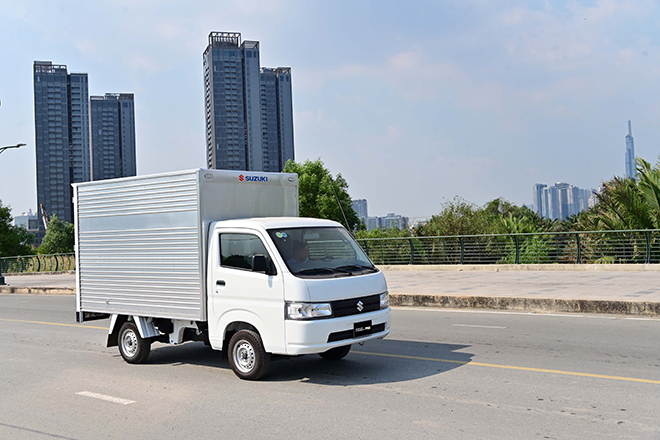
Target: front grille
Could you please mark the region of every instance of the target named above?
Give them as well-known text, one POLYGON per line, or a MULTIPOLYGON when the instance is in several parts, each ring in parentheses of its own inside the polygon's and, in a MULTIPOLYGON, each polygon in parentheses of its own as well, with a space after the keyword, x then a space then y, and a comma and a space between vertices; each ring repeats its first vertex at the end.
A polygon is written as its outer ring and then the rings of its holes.
MULTIPOLYGON (((327 342, 329 343, 353 338, 353 330, 348 330, 346 331, 336 332, 329 335, 327 342)), ((377 324, 372 326, 372 334, 381 332, 385 331, 385 323, 380 323, 382 324, 377 324)))
POLYGON ((335 301, 331 302, 333 314, 334 317, 341 317, 367 313, 380 310, 380 295, 374 295, 358 298, 351 298, 353 299, 335 301), (362 310, 358 310, 360 301, 362 304, 362 310))

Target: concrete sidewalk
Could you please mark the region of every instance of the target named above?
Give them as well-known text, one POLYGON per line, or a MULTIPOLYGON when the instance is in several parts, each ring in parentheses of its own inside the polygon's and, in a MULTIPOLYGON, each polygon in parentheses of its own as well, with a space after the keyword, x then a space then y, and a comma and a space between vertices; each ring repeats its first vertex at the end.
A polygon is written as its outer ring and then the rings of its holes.
MULTIPOLYGON (((425 270, 403 266, 399 268, 390 266, 383 270, 388 282, 392 305, 401 306, 495 309, 544 312, 571 312, 646 315, 660 315, 660 271, 627 271, 617 270, 579 271, 571 270, 531 271, 509 270, 505 267, 492 266, 478 270, 466 270, 457 265, 455 270, 425 270)), ((31 294, 75 294, 75 274, 6 276, 7 286, 0 286, 0 293, 31 294)))

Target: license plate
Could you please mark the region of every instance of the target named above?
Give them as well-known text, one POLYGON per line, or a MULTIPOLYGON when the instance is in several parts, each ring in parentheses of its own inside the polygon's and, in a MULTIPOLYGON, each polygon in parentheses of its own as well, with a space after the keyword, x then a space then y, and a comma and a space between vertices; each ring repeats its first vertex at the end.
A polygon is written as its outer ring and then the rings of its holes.
POLYGON ((354 325, 353 333, 353 337, 356 338, 364 336, 369 335, 372 333, 372 322, 370 319, 369 321, 365 321, 356 323, 354 325))

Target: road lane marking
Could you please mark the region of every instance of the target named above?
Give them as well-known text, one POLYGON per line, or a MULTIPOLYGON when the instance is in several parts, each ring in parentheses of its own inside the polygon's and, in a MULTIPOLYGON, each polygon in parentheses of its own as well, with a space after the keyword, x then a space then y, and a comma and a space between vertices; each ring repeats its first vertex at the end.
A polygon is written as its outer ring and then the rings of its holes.
POLYGON ((359 351, 352 351, 358 354, 406 359, 429 361, 438 362, 494 368, 515 370, 545 373, 583 377, 604 379, 654 384, 660 385, 660 380, 645 379, 617 376, 576 372, 528 367, 524 367, 499 364, 495 364, 467 361, 461 361, 445 359, 413 356, 382 353, 359 351))
POLYGON ((479 325, 459 324, 453 324, 453 326, 460 327, 482 328, 491 329, 505 329, 508 327, 500 326, 495 326, 479 325))
POLYGON ((130 400, 112 396, 102 394, 86 391, 82 391, 75 394, 78 395, 93 398, 114 403, 125 405, 135 403, 135 401, 130 400))
POLYGON ((34 324, 51 325, 59 326, 74 327, 97 329, 107 330, 107 327, 99 327, 91 326, 76 324, 69 324, 49 322, 33 321, 24 320, 8 319, 0 318, 0 321, 11 322, 30 323, 34 324))

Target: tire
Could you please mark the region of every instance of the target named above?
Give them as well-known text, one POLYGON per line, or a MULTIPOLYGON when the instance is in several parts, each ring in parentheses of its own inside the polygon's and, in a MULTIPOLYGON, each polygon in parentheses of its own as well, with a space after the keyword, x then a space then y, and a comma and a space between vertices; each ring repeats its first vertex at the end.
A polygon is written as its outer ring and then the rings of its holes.
POLYGON ((150 354, 151 345, 151 341, 143 339, 140 335, 136 325, 132 322, 128 321, 121 326, 118 337, 118 346, 121 355, 126 362, 133 364, 137 364, 144 363, 150 354))
POLYGON ((332 361, 337 361, 343 359, 350 351, 352 345, 343 346, 334 348, 318 354, 324 359, 332 361))
POLYGON ((261 339, 258 333, 252 330, 240 330, 231 337, 228 347, 228 357, 230 365, 234 373, 240 378, 246 380, 257 380, 265 375, 269 367, 271 357, 270 353, 266 353, 261 339))

